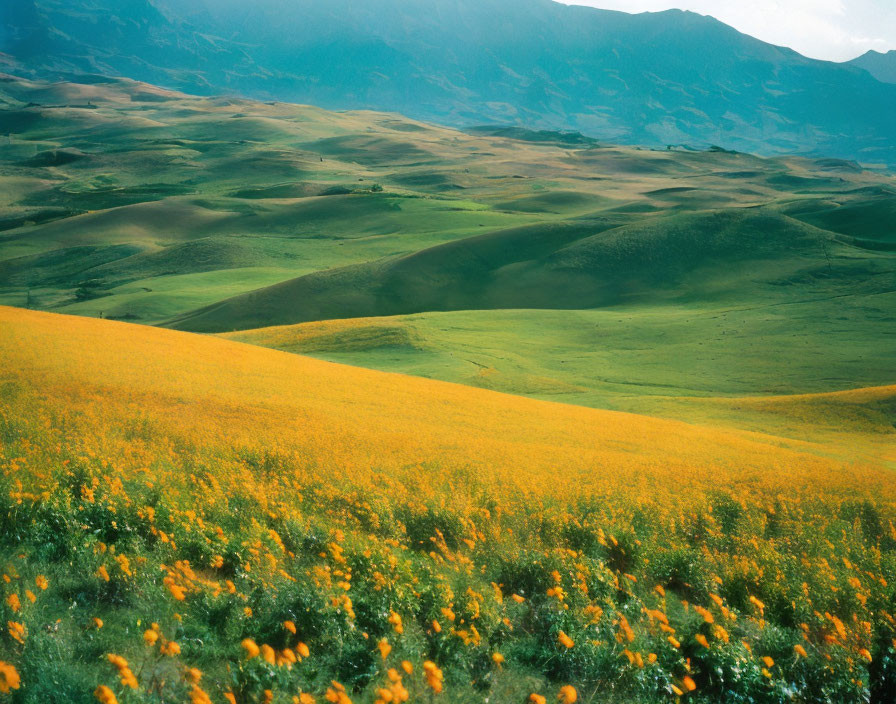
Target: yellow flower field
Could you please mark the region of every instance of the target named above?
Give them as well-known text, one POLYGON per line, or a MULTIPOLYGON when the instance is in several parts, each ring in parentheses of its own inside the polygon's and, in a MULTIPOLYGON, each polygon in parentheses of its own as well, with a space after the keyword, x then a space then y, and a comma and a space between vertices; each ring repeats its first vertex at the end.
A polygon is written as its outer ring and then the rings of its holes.
POLYGON ((553 701, 866 701, 893 683, 896 483, 884 462, 843 462, 809 442, 531 400, 446 383, 343 366, 219 339, 126 324, 0 307, 0 624, 0 699, 63 691, 68 702, 242 702, 553 701))

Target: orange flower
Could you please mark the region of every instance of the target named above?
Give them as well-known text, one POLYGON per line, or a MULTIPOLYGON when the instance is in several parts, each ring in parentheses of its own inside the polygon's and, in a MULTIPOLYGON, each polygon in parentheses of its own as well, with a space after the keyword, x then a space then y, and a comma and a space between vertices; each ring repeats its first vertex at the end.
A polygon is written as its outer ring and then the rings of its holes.
POLYGON ((798 644, 794 646, 794 650, 797 655, 804 658, 808 656, 806 651, 802 645, 798 644))
POLYGON ((334 704, 352 704, 351 700, 346 694, 344 686, 334 680, 331 685, 327 690, 325 694, 325 700, 334 704))
POLYGON ((194 684, 189 693, 189 696, 191 704, 212 704, 212 701, 206 692, 199 687, 198 684, 194 684))
POLYGON ((7 624, 9 632, 12 638, 18 641, 19 643, 24 644, 24 640, 26 633, 24 625, 18 622, 8 621, 7 624))
POLYGON ((566 685, 560 688, 557 699, 560 704, 574 704, 578 698, 576 689, 570 685, 566 685))
POLYGON ((102 628, 104 624, 103 620, 95 616, 92 620, 93 624, 96 629, 100 629, 102 628))
POLYGON ((391 652, 392 648, 391 646, 385 638, 383 638, 378 642, 377 647, 383 660, 385 660, 391 652))
POLYGON ((703 618, 706 623, 710 624, 714 623, 714 617, 710 611, 700 606, 694 605, 693 607, 695 611, 703 618))
POLYGON ((531 704, 546 704, 546 698, 543 696, 535 693, 529 694, 528 702, 531 704))
POLYGON ((441 692, 443 688, 443 674, 442 670, 438 668, 434 662, 430 661, 425 661, 423 664, 424 675, 427 681, 428 686, 437 694, 441 692))
POLYGON ((402 669, 409 675, 413 673, 413 666, 411 662, 404 660, 401 664, 402 669))
POLYGON ((694 691, 697 686, 693 679, 689 676, 685 676, 682 681, 682 683, 686 691, 694 691))
POLYGON ((195 668, 189 668, 185 671, 184 676, 186 681, 191 684, 198 685, 201 680, 202 673, 199 669, 195 668))
POLYGON ((149 629, 144 632, 143 637, 145 644, 150 647, 154 646, 158 639, 159 635, 155 630, 149 629))
POLYGON ((106 567, 103 565, 98 568, 95 574, 106 582, 110 582, 110 577, 106 567))
POLYGON ((35 583, 38 588, 45 591, 48 587, 48 581, 46 577, 42 575, 38 575, 35 579, 35 583))
POLYGON ((294 622, 290 620, 283 621, 284 628, 290 632, 295 635, 297 632, 296 626, 294 622))
POLYGON ((117 699, 113 691, 108 687, 100 684, 94 692, 94 697, 102 704, 117 704, 117 699))
POLYGON ((261 657, 268 663, 272 665, 276 664, 276 655, 274 650, 270 645, 264 644, 260 646, 261 657))
POLYGON ((129 687, 133 689, 138 689, 138 683, 136 678, 130 669, 127 660, 118 655, 109 653, 107 656, 108 661, 115 667, 118 672, 122 686, 129 687))
POLYGON ((570 649, 574 646, 574 642, 565 632, 561 630, 558 635, 558 643, 568 649, 570 649))
POLYGON ((492 654, 491 658, 495 665, 499 667, 506 661, 504 657, 500 652, 496 652, 492 654))
POLYGON ((772 658, 768 656, 763 656, 761 659, 767 668, 769 668, 773 667, 775 663, 774 662, 773 658, 772 658))
POLYGON ((260 654, 260 650, 255 641, 249 638, 246 638, 240 643, 246 654, 247 659, 252 659, 256 657, 260 654))
POLYGON ((6 602, 9 606, 13 612, 18 612, 21 608, 21 603, 17 594, 12 593, 7 597, 6 602))
POLYGON ((390 611, 390 616, 388 617, 388 621, 392 626, 394 631, 399 635, 403 633, 403 626, 401 616, 394 611, 390 611))
POLYGON ((306 658, 310 656, 310 651, 308 646, 304 642, 300 642, 296 647, 297 652, 301 657, 306 658))
POLYGON ((0 693, 7 694, 13 689, 19 689, 21 684, 19 675, 14 666, 6 662, 0 661, 0 693))

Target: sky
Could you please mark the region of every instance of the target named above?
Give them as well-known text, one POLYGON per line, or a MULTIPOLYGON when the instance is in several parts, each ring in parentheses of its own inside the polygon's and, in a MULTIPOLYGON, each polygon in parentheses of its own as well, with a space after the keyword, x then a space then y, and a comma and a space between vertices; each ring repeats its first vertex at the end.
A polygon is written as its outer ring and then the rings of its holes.
POLYGON ((871 49, 884 52, 896 48, 896 0, 562 0, 568 4, 576 4, 630 12, 660 11, 675 8, 689 10, 714 17, 738 30, 767 42, 790 47, 811 58, 839 61, 852 59, 871 49))

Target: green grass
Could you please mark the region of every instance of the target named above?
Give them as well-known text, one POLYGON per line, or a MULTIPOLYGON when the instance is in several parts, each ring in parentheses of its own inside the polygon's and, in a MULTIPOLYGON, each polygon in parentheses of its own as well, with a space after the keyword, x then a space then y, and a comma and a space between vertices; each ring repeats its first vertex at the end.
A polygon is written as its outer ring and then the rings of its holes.
POLYGON ((206 305, 211 302, 246 290, 270 285, 288 274, 284 269, 246 267, 233 270, 204 272, 170 276, 160 276, 136 281, 102 292, 109 294, 89 300, 59 306, 57 311, 72 314, 111 318, 125 319, 148 324, 156 324, 169 318, 181 310, 206 305))
POLYGON ((765 305, 854 294, 875 294, 896 289, 896 258, 889 253, 867 250, 838 240, 837 235, 767 209, 734 209, 659 216, 628 223, 623 216, 600 215, 559 223, 543 223, 457 240, 404 256, 325 272, 319 272, 221 302, 173 321, 174 328, 210 332, 329 319, 403 314, 443 310, 505 309, 583 309, 635 304, 704 307, 765 305))
POLYGON ((95 315, 104 310, 145 322, 179 319, 179 326, 219 330, 333 317, 380 315, 444 309, 513 308, 583 308, 641 301, 653 305, 671 297, 688 303, 735 290, 742 299, 802 296, 806 281, 758 292, 752 272, 788 281, 808 267, 818 268, 823 252, 810 243, 826 242, 852 260, 839 274, 849 280, 892 266, 887 236, 878 225, 896 204, 894 179, 825 160, 767 159, 726 152, 664 152, 596 145, 573 135, 492 129, 465 133, 371 112, 333 113, 311 107, 185 96, 118 79, 99 84, 44 84, 12 79, 2 84, 10 136, 0 159, 0 302, 95 315), (108 295, 102 307, 75 299, 84 282, 97 282, 108 295), (742 226, 727 224, 739 209, 757 209, 742 226), (293 279, 295 283, 233 300, 228 298, 293 279), (193 273, 210 286, 201 293, 191 291, 193 273), (606 238, 585 239, 612 226, 622 228, 606 238), (577 235, 545 242, 562 229, 577 235), (216 304, 212 317, 195 311, 216 304), (357 265, 362 268, 334 274, 330 270, 357 265), (184 291, 173 292, 170 280, 181 281, 184 291))

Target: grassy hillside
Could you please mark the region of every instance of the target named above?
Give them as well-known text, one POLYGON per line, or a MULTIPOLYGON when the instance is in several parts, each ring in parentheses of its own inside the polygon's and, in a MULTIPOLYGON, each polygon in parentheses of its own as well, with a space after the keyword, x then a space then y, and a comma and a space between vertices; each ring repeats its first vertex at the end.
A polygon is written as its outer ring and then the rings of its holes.
MULTIPOLYGON (((893 377, 893 293, 863 295, 859 292, 798 301, 712 305, 697 301, 682 305, 630 305, 592 311, 463 311, 316 322, 223 334, 226 338, 349 364, 428 377, 543 399, 705 422, 715 422, 796 437, 817 437, 818 430, 833 425, 823 418, 784 427, 773 415, 747 413, 741 399, 824 392, 892 383, 893 377)), ((844 433, 866 434, 876 445, 894 441, 893 414, 870 418, 864 428, 852 423, 843 426, 844 433)))
POLYGON ((494 127, 464 133, 375 112, 332 113, 311 107, 226 98, 197 98, 126 80, 96 79, 51 84, 6 77, 0 85, 6 143, 0 158, 0 301, 20 306, 212 332, 243 330, 236 339, 367 367, 426 376, 514 394, 805 437, 817 428, 768 423, 778 415, 748 413, 718 400, 838 391, 893 383, 892 346, 896 260, 891 223, 896 207, 896 180, 837 159, 765 159, 725 151, 643 150, 603 145, 575 134, 494 127), (304 321, 310 324, 282 330, 255 329, 304 321))
POLYGON ((723 211, 653 217, 635 224, 621 225, 616 217, 581 218, 572 223, 530 226, 463 239, 392 260, 315 273, 213 305, 176 320, 174 326, 184 329, 215 332, 261 325, 446 310, 495 309, 603 308, 633 303, 713 305, 750 302, 761 305, 856 293, 875 294, 896 290, 896 257, 890 252, 874 252, 838 240, 837 235, 773 211, 733 208, 723 211))
POLYGON ((311 107, 228 98, 198 98, 123 79, 83 78, 81 83, 41 83, 5 76, 0 84, 0 132, 7 135, 0 159, 0 300, 5 304, 129 320, 207 330, 228 330, 308 320, 468 308, 580 308, 641 300, 652 303, 736 294, 738 299, 816 297, 863 280, 862 291, 892 289, 893 243, 887 223, 896 202, 894 179, 841 160, 767 159, 723 151, 652 151, 603 145, 565 133, 493 128, 463 133, 386 114, 366 112, 333 113, 311 107))
MULTIPOLYGON (((875 462, 834 459, 814 443, 525 399, 469 387, 348 367, 214 338, 112 322, 0 308, 0 541, 3 685, 17 702, 107 701, 150 702, 181 700, 224 702, 387 701, 522 701, 532 693, 555 697, 574 688, 580 701, 645 702, 677 701, 879 701, 892 685, 896 497, 890 471, 875 462)), ((893 390, 871 390, 850 396, 853 403, 889 403, 893 390)))
POLYGON ((892 321, 892 293, 875 297, 847 296, 823 302, 811 301, 789 305, 706 309, 699 305, 674 311, 664 306, 651 308, 635 306, 593 311, 466 311, 377 318, 327 321, 230 333, 224 337, 314 356, 325 356, 348 363, 375 366, 393 364, 392 371, 404 367, 420 374, 448 375, 457 382, 486 369, 509 380, 517 373, 561 377, 574 386, 604 391, 607 397, 626 395, 705 395, 788 394, 881 384, 891 372, 887 330, 892 321), (774 369, 787 368, 787 374, 775 376, 774 369), (778 350, 776 359, 767 353, 769 349, 778 350))
POLYGON ((456 195, 442 197, 440 187, 393 188, 386 194, 377 182, 395 172, 403 153, 413 157, 409 172, 419 171, 420 154, 449 168, 460 154, 450 146, 459 133, 420 125, 411 144, 402 128, 418 123, 373 113, 335 114, 313 108, 223 99, 199 99, 124 80, 87 85, 34 83, 6 77, 0 87, 11 108, 0 116, 0 132, 11 133, 0 159, 0 298, 4 303, 124 318, 153 323, 238 293, 322 269, 404 253, 479 232, 533 220, 533 215, 491 210, 456 195))

